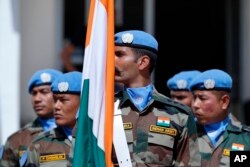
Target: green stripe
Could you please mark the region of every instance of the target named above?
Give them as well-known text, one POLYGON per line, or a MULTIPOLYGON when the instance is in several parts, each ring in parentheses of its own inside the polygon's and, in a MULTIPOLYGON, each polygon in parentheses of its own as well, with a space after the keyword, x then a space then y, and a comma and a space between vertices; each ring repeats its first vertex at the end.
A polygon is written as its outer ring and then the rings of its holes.
POLYGON ((88 108, 89 86, 89 79, 85 79, 84 81, 84 85, 82 89, 82 94, 80 103, 79 116, 77 122, 77 129, 76 136, 74 153, 73 162, 73 167, 105 167, 105 156, 104 151, 100 149, 97 145, 97 140, 92 131, 93 124, 93 120, 92 119, 88 117, 88 108))

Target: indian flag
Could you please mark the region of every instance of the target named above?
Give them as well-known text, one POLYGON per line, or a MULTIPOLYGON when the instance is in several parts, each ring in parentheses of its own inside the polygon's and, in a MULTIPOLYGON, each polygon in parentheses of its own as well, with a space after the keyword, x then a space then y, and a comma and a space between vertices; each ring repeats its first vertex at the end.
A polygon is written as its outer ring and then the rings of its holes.
POLYGON ((243 151, 244 149, 244 145, 243 144, 233 143, 232 146, 232 150, 235 151, 243 151))
POLYGON ((158 117, 157 120, 157 124, 158 126, 162 126, 169 127, 170 125, 170 118, 168 117, 158 117))
POLYGON ((77 128, 73 162, 73 167, 108 167, 113 166, 111 159, 113 128, 114 97, 114 0, 91 0, 90 5, 89 16, 87 28, 86 42, 83 69, 83 86, 82 90, 79 114, 77 122, 77 128))

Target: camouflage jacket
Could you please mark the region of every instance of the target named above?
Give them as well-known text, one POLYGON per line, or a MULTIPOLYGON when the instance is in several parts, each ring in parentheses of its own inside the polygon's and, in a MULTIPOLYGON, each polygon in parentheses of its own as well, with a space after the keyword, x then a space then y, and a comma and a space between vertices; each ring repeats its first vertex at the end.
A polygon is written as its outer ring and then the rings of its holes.
POLYGON ((70 166, 69 164, 69 160, 68 160, 70 152, 70 148, 72 145, 71 141, 68 139, 63 130, 61 127, 57 127, 36 137, 23 155, 20 160, 20 165, 23 166, 29 166, 36 167, 40 166, 45 167, 65 167, 70 166))
POLYGON ((223 166, 227 167, 230 166, 230 151, 236 150, 242 150, 249 151, 250 149, 250 138, 249 127, 243 126, 239 121, 232 119, 234 117, 229 117, 230 121, 226 129, 221 136, 215 146, 213 146, 203 127, 199 125, 197 125, 198 130, 198 134, 199 148, 201 153, 202 161, 202 166, 207 167, 223 166))
POLYGON ((38 119, 37 119, 32 122, 26 125, 22 128, 13 134, 9 137, 8 138, 4 146, 4 149, 1 161, 1 166, 4 167, 15 167, 19 166, 19 159, 24 151, 26 150, 28 145, 31 143, 32 139, 42 132, 43 132, 43 128, 42 128, 40 123, 39 123, 38 119))
MULTIPOLYGON (((201 160, 199 152, 196 127, 193 115, 191 109, 183 105, 172 100, 156 91, 153 92, 152 98, 147 107, 141 112, 139 112, 130 100, 128 94, 124 91, 117 93, 116 95, 116 99, 120 99, 120 103, 119 108, 121 109, 124 128, 131 159, 132 165, 137 167, 152 166, 162 167, 165 166, 201 166, 201 160), (162 123, 162 119, 167 121, 162 123)), ((112 159, 115 165, 118 166, 114 148, 113 150, 112 159)))

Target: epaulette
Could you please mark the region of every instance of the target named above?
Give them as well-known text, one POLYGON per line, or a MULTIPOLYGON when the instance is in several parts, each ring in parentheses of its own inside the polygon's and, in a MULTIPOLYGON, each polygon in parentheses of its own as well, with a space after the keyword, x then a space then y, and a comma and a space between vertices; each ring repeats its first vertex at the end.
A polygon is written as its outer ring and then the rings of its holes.
POLYGON ((181 103, 175 101, 166 96, 159 93, 156 94, 160 97, 156 97, 155 95, 155 99, 156 99, 161 102, 167 104, 165 105, 171 106, 176 108, 180 111, 189 115, 192 114, 193 114, 193 113, 190 107, 187 106, 181 103))
POLYGON ((42 139, 51 135, 50 131, 45 131, 47 132, 42 132, 38 134, 38 135, 33 138, 32 142, 36 142, 42 139))
POLYGON ((244 125, 242 125, 242 130, 249 132, 250 132, 250 126, 244 125))

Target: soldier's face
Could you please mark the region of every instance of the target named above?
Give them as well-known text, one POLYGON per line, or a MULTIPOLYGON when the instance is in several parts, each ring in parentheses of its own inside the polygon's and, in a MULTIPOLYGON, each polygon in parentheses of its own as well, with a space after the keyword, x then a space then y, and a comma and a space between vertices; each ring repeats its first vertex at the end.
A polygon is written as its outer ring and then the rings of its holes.
POLYGON ((188 106, 191 107, 193 96, 192 92, 188 91, 184 91, 184 90, 179 91, 171 90, 170 93, 171 99, 173 99, 173 100, 188 106))
POLYGON ((139 76, 138 62, 137 62, 134 54, 131 48, 123 46, 115 46, 115 82, 119 83, 123 83, 125 86, 130 87, 130 85, 137 82, 138 74, 139 76))
POLYGON ((31 96, 32 104, 33 108, 36 113, 38 117, 43 118, 52 118, 53 116, 53 109, 54 103, 53 98, 53 94, 51 91, 51 87, 48 85, 41 85, 43 86, 38 86, 33 88, 31 92, 31 96))
POLYGON ((228 99, 223 98, 226 96, 220 97, 218 97, 214 91, 200 90, 195 90, 194 92, 194 96, 192 104, 192 108, 195 115, 197 119, 199 124, 204 125, 216 123, 220 121, 224 120, 228 113, 227 109, 229 101, 228 100, 228 99))
POLYGON ((57 125, 60 126, 65 126, 71 128, 73 128, 76 122, 76 114, 78 110, 80 102, 80 97, 79 95, 69 94, 54 94, 54 99, 55 103, 54 110, 54 117, 57 125))

